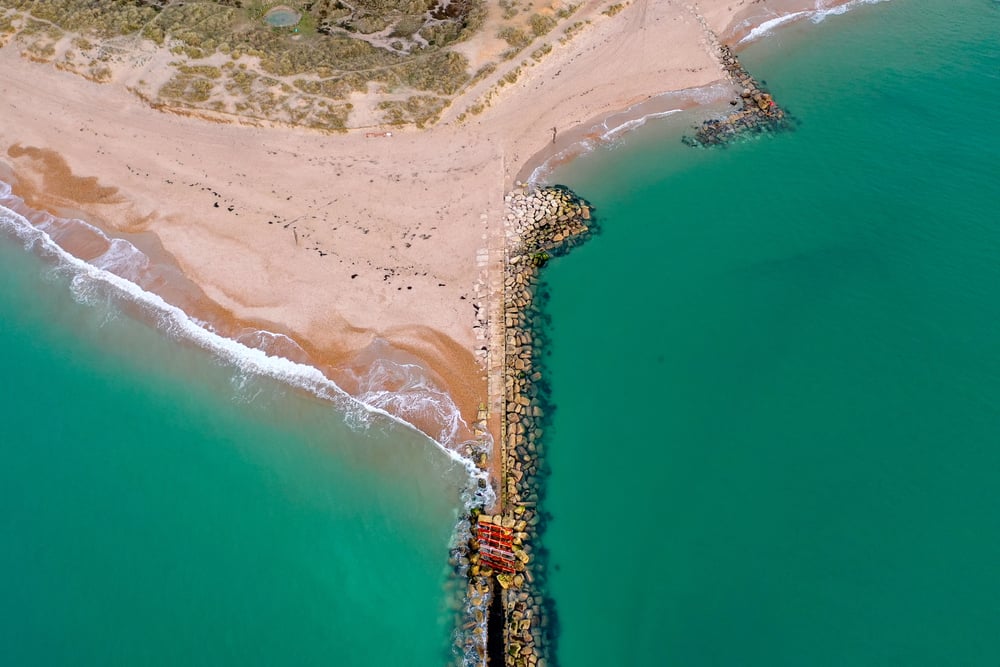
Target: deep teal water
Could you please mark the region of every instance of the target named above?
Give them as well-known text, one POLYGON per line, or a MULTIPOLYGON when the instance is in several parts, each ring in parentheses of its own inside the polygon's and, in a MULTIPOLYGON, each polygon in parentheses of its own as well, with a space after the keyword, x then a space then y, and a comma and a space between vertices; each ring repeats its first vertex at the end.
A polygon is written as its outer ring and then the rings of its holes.
POLYGON ((118 313, 113 303, 98 299, 85 306, 72 300, 67 280, 7 238, 0 238, 0 515, 0 664, 13 666, 116 665, 443 665, 452 628, 448 607, 446 558, 467 475, 424 438, 391 423, 376 420, 365 433, 352 431, 329 405, 218 363, 207 353, 169 339, 158 331, 118 313))
MULTIPOLYGON (((599 206, 604 233, 546 269, 553 341, 547 363, 557 410, 548 436, 551 590, 559 615, 561 665, 993 665, 998 663, 1000 416, 1000 349, 995 331, 1000 314, 999 133, 991 123, 1000 102, 1000 8, 989 0, 895 0, 812 25, 791 27, 744 53, 745 61, 802 122, 796 132, 708 152, 679 146, 684 117, 648 125, 618 147, 580 160, 557 175, 599 206)), ((249 377, 118 313, 112 303, 76 304, 63 278, 12 242, 0 242, 0 665, 436 665, 444 663, 450 628, 445 557, 466 474, 415 433, 382 421, 359 434, 328 406, 269 381, 249 377)))
POLYGON ((649 124, 616 147, 581 159, 554 175, 598 206, 602 234, 546 268, 552 343, 546 360, 556 412, 549 432, 548 547, 562 667, 625 665, 731 666, 1000 665, 1000 406, 1000 128, 1000 5, 984 0, 892 0, 813 24, 793 26, 744 52, 744 61, 801 122, 797 131, 716 150, 689 149, 676 142, 689 118, 649 124))

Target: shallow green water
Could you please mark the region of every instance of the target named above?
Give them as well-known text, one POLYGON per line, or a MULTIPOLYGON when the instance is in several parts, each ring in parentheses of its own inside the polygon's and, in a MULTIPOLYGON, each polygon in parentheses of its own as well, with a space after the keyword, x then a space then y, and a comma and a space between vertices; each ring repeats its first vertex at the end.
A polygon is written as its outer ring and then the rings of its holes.
POLYGON ((558 612, 560 665, 1000 665, 1000 492, 1000 184, 1000 132, 992 119, 1000 105, 1000 5, 984 0, 896 0, 787 30, 745 52, 744 60, 801 122, 797 131, 716 151, 681 147, 671 123, 651 124, 627 138, 625 145, 581 159, 555 176, 597 205, 604 233, 547 268, 552 342, 547 364, 556 410, 548 447, 551 472, 545 506, 554 515, 544 539, 550 552, 551 590, 558 612))
POLYGON ((116 312, 109 303, 78 304, 71 299, 67 281, 8 239, 0 238, 0 378, 0 665, 441 665, 447 653, 451 628, 445 584, 447 551, 466 475, 423 437, 385 421, 376 421, 365 434, 351 431, 333 408, 272 382, 245 376, 116 312))

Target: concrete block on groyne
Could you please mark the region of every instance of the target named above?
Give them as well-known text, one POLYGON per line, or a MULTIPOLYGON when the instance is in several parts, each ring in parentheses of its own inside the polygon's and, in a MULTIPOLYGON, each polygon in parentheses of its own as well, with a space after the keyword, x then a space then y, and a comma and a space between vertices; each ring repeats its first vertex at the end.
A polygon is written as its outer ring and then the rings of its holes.
POLYGON ((506 195, 506 242, 502 293, 489 295, 502 301, 503 323, 491 323, 504 329, 497 339, 503 342, 501 395, 489 402, 500 406, 500 434, 493 453, 502 461, 502 475, 499 481, 499 513, 489 515, 474 509, 469 519, 469 539, 463 554, 470 599, 465 606, 471 616, 464 624, 465 631, 485 627, 486 636, 466 632, 467 642, 462 648, 463 664, 497 664, 513 667, 543 667, 551 662, 550 607, 544 598, 545 566, 538 558, 538 534, 544 520, 537 507, 542 494, 543 422, 549 413, 540 383, 544 378, 537 364, 542 337, 536 329, 538 271, 552 258, 585 241, 595 229, 591 205, 566 189, 557 187, 537 188, 519 187, 506 195), (510 536, 510 561, 497 551, 498 544, 489 544, 492 532, 476 530, 479 524, 495 524, 510 536), (501 604, 486 614, 484 580, 501 604))

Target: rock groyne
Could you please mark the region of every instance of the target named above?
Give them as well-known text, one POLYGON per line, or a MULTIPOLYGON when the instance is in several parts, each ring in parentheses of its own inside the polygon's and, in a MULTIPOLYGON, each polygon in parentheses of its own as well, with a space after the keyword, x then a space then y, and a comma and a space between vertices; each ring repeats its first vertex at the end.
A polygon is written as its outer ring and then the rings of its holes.
POLYGON ((708 146, 724 144, 743 133, 775 131, 789 128, 790 124, 785 112, 755 78, 743 67, 738 58, 728 46, 719 44, 718 48, 720 61, 730 81, 739 92, 739 100, 733 100, 732 105, 741 107, 722 118, 715 118, 705 121, 698 129, 693 137, 687 137, 683 140, 690 145, 708 146))
POLYGON ((539 271, 550 259, 585 241, 595 230, 590 205, 567 189, 557 187, 533 188, 520 186, 506 196, 506 233, 503 292, 492 297, 503 301, 503 322, 492 323, 503 330, 503 388, 499 440, 493 454, 500 457, 499 503, 495 514, 474 510, 469 518, 467 544, 453 553, 453 564, 467 575, 465 623, 460 634, 460 661, 471 664, 505 665, 511 667, 544 667, 552 664, 552 609, 544 597, 546 566, 539 554, 538 538, 545 521, 539 510, 545 476, 543 439, 548 409, 538 361, 543 337, 538 327, 541 317, 538 289, 539 271), (477 537, 490 526, 500 526, 511 538, 510 571, 502 571, 488 561, 487 550, 477 537), (490 606, 495 598, 500 602, 500 608, 490 606))

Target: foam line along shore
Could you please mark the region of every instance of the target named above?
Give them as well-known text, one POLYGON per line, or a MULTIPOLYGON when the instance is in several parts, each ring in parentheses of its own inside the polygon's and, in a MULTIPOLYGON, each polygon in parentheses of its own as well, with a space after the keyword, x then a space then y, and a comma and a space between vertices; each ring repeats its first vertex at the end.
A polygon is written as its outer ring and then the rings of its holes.
MULTIPOLYGON (((239 371, 273 378, 331 403, 344 413, 347 422, 360 429, 366 428, 372 419, 384 418, 420 431, 414 424, 376 404, 371 404, 351 395, 315 367, 241 342, 219 334, 158 294, 143 288, 141 275, 149 261, 139 250, 121 239, 111 239, 83 221, 61 219, 46 213, 29 210, 6 183, 0 182, 0 229, 60 271, 69 272, 73 277, 71 284, 75 297, 83 301, 98 293, 136 308, 138 316, 172 338, 206 349, 239 371), (104 242, 106 250, 87 261, 69 252, 53 239, 53 235, 74 226, 81 227, 104 242)), ((491 502, 492 494, 481 472, 449 442, 441 443, 428 436, 449 457, 469 471, 471 482, 470 506, 491 502)))

